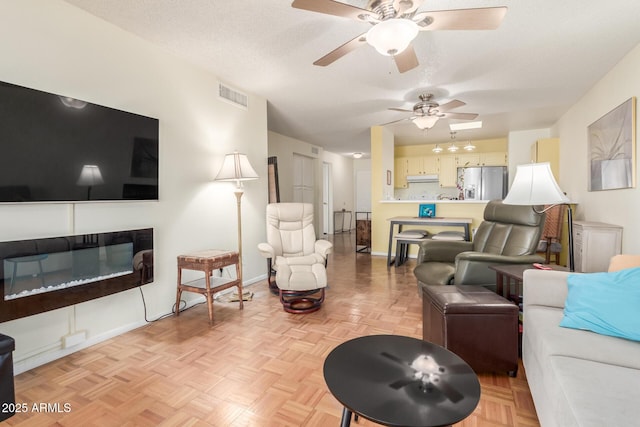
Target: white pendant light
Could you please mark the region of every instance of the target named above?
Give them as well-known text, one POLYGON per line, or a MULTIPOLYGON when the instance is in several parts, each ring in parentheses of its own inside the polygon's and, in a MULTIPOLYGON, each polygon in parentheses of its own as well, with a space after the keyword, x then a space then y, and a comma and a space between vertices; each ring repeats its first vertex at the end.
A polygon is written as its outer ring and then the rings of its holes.
POLYGON ((436 144, 434 148, 431 150, 435 153, 439 153, 443 151, 443 148, 438 145, 440 144, 436 144))
POLYGON ((381 22, 372 27, 366 34, 366 40, 372 46, 382 55, 391 56, 399 54, 407 48, 411 42, 417 35, 419 31, 418 25, 413 21, 409 19, 393 18, 381 22))
POLYGON ((476 146, 471 143, 470 140, 469 140, 467 144, 464 146, 464 150, 468 151, 472 151, 475 150, 476 146))

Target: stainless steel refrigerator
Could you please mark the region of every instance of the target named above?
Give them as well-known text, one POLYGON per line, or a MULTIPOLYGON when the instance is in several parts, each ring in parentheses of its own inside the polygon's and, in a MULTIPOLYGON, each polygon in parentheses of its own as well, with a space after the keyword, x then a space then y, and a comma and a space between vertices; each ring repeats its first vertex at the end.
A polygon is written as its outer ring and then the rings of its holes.
POLYGON ((458 168, 458 187, 462 189, 465 200, 487 200, 502 199, 506 196, 508 187, 508 170, 506 166, 481 166, 473 167, 458 168))

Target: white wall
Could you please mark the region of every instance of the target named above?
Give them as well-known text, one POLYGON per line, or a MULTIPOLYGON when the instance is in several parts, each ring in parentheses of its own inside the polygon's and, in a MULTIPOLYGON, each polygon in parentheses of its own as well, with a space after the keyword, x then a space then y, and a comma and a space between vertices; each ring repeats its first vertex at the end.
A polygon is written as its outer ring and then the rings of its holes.
POLYGON ((322 158, 324 163, 331 164, 333 187, 333 204, 334 210, 340 210, 342 209, 354 211, 354 159, 330 152, 324 151, 322 158))
MULTIPOLYGON (((25 0, 0 2, 0 80, 157 118, 160 124, 160 202, 0 205, 0 240, 12 240, 149 227, 154 227, 155 263, 155 282, 143 287, 149 320, 171 311, 174 303, 176 283, 176 256, 182 253, 207 248, 237 249, 236 206, 231 184, 212 182, 225 154, 236 150, 246 153, 261 179, 246 183, 243 204, 244 281, 251 283, 266 277, 263 260, 255 248, 265 238, 264 211, 267 200, 267 123, 265 99, 250 94, 248 111, 217 100, 217 77, 183 61, 150 44, 60 0, 25 0)), ((0 332, 16 339, 16 373, 145 323, 141 296, 135 289, 74 306, 0 324, 0 332), (60 338, 75 331, 86 331, 88 340, 76 348, 62 349, 60 338)))
POLYGON ((509 187, 511 184, 515 176, 517 165, 525 164, 531 162, 531 147, 537 140, 550 137, 550 129, 546 128, 547 129, 540 129, 510 132, 508 136, 508 159, 509 187))
MULTIPOLYGON (((623 226, 623 252, 627 253, 640 254, 640 220, 640 188, 625 189, 593 192, 588 192, 588 150, 587 127, 592 123, 631 97, 640 95, 640 45, 638 45, 597 83, 592 89, 561 118, 552 129, 553 137, 560 137, 560 179, 563 189, 573 201, 578 202, 575 218, 615 224, 623 226)), ((636 156, 636 176, 638 167, 638 156, 636 156)), ((637 112, 636 108, 635 126, 637 126, 637 112)))

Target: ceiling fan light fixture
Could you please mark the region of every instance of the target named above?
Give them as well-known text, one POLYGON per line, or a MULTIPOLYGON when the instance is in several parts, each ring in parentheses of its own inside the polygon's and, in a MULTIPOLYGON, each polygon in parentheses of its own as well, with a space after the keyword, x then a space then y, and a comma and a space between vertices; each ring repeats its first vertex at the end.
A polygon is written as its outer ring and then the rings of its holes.
POLYGON ((437 116, 430 116, 426 115, 428 116, 423 116, 417 117, 412 120, 415 125, 421 130, 428 129, 432 128, 439 119, 439 117, 437 116))
POLYGON ((390 18, 375 25, 367 32, 366 37, 367 42, 377 50, 381 55, 391 56, 399 54, 407 48, 414 38, 418 35, 419 31, 418 25, 413 21, 409 19, 399 18, 390 18))

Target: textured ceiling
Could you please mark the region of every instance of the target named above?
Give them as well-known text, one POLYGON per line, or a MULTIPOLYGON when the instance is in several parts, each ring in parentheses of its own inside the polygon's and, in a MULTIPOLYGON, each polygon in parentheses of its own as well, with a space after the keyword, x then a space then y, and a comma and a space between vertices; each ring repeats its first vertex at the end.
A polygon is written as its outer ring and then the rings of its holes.
MULTIPOLYGON (((368 44, 325 67, 313 66, 313 62, 335 48, 367 30, 369 24, 292 8, 289 0, 65 0, 83 9, 213 72, 225 83, 268 99, 268 125, 270 130, 317 145, 336 153, 369 152, 369 127, 408 117, 409 113, 389 111, 390 107, 411 109, 421 93, 430 92, 440 104, 456 98, 468 104, 453 111, 478 113, 484 127, 480 130, 458 132, 458 140, 504 137, 510 131, 549 127, 596 82, 640 41, 640 0, 612 0, 608 2, 589 0, 520 0, 516 1, 468 0, 425 0, 420 10, 438 10, 498 6, 508 6, 508 11, 500 27, 491 31, 443 31, 421 32, 413 43, 421 66, 402 74, 398 72, 392 58, 380 55, 368 44)), ((407 120, 388 126, 400 144, 419 144, 449 141, 449 123, 460 121, 441 119, 430 131, 421 131, 407 120)), ((359 7, 366 7, 366 0, 344 1, 359 7)))

